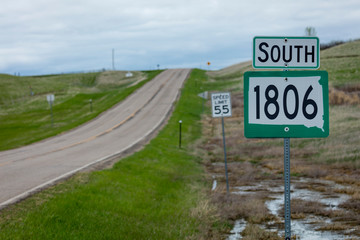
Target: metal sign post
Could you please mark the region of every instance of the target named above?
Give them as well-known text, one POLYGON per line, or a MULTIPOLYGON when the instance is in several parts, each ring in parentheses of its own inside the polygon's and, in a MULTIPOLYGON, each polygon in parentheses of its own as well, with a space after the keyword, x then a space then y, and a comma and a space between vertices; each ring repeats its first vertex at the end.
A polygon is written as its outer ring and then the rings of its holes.
POLYGON ((285 218, 285 240, 290 240, 291 238, 291 210, 290 189, 290 142, 290 138, 284 138, 284 190, 284 198, 285 218))
MULTIPOLYGON (((290 240, 291 238, 291 191, 290 170, 290 138, 284 138, 284 209, 285 229, 285 240, 290 240)), ((288 71, 284 69, 283 71, 288 71)))
POLYGON ((320 54, 319 39, 315 37, 266 37, 261 36, 253 38, 253 67, 260 69, 284 69, 284 72, 245 72, 244 77, 244 129, 246 138, 284 138, 284 184, 285 240, 291 240, 291 213, 290 184, 290 138, 308 138, 327 137, 329 133, 329 108, 328 85, 328 73, 324 71, 304 71, 288 72, 287 69, 318 69, 320 65, 320 54))
POLYGON ((225 173, 226 179, 227 193, 229 193, 229 184, 228 177, 227 164, 226 143, 225 138, 224 121, 224 117, 228 117, 232 116, 231 102, 231 98, 230 93, 214 93, 211 95, 212 105, 212 115, 214 118, 219 117, 221 117, 222 121, 222 125, 223 143, 224 153, 225 173))
POLYGON ((222 119, 222 127, 223 141, 224 155, 225 169, 226 181, 227 193, 229 193, 229 183, 228 178, 227 161, 226 144, 225 138, 224 121, 224 117, 220 118, 222 119))
POLYGON ((52 103, 51 101, 50 103, 51 117, 51 127, 53 127, 54 123, 53 116, 52 103))

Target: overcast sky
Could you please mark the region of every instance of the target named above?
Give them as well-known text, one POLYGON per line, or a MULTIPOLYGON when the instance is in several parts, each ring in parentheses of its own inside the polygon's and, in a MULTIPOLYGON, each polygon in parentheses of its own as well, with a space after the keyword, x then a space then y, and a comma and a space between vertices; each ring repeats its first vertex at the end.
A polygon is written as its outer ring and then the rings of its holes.
POLYGON ((187 67, 208 69, 207 62, 211 62, 210 69, 215 70, 252 58, 252 40, 254 36, 304 36, 307 25, 315 28, 321 43, 327 43, 334 40, 360 39, 360 0, 187 0, 72 0, 2 0, 0 11, 0 73, 28 75, 107 69, 112 69, 112 48, 115 52, 115 69, 120 70, 141 70, 156 69, 158 64, 163 68, 178 68, 187 67))

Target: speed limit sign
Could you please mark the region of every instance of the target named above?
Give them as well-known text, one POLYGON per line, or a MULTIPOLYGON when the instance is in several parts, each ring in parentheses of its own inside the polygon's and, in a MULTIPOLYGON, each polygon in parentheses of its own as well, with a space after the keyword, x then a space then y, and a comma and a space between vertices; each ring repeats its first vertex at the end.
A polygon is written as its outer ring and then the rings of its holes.
POLYGON ((272 71, 268 72, 246 72, 244 75, 244 98, 245 136, 248 138, 261 138, 265 137, 274 138, 298 138, 327 137, 329 133, 328 75, 326 71, 295 71, 291 72, 287 71, 279 72, 272 71))
POLYGON ((212 95, 211 93, 212 107, 212 117, 229 117, 232 115, 231 106, 231 98, 230 93, 213 93, 212 95))

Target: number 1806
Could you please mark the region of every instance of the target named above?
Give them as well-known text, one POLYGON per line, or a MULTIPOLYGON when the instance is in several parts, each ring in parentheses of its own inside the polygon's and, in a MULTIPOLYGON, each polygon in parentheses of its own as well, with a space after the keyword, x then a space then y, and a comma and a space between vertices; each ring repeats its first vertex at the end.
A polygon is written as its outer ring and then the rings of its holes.
POLYGON ((280 95, 279 97, 279 92, 278 88, 274 85, 270 85, 266 87, 265 92, 265 102, 263 103, 261 102, 261 98, 260 96, 261 90, 259 85, 255 86, 253 90, 255 92, 256 100, 256 119, 260 119, 261 106, 264 105, 263 110, 266 117, 271 120, 275 120, 279 115, 281 107, 287 119, 295 119, 298 115, 300 107, 304 117, 310 120, 315 118, 318 112, 318 107, 315 101, 309 97, 310 93, 313 91, 313 87, 310 85, 307 89, 303 98, 300 100, 299 95, 297 88, 291 84, 284 89, 282 100, 280 95), (289 106, 288 99, 289 92, 293 94, 294 106, 289 106))

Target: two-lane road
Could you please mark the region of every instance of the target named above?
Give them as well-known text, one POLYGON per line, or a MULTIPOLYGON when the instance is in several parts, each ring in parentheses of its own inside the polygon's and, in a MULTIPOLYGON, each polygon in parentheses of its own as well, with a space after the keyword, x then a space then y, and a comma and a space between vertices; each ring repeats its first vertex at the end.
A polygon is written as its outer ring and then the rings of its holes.
POLYGON ((184 82, 190 73, 189 69, 165 70, 155 78, 126 99, 94 120, 73 130, 50 139, 17 149, 0 152, 0 208, 15 202, 26 197, 32 193, 99 162, 108 160, 120 154, 146 138, 165 121, 166 117, 170 112, 184 82))

